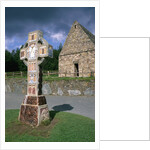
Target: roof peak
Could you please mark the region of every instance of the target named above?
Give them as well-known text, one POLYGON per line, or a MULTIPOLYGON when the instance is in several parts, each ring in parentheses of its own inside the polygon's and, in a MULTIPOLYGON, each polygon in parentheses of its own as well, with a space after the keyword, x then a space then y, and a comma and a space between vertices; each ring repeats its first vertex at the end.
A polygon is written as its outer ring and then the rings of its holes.
POLYGON ((76 29, 76 25, 79 26, 80 26, 80 27, 90 39, 94 44, 95 42, 95 36, 88 30, 77 21, 75 20, 73 24, 72 23, 72 28, 74 25, 76 29))
POLYGON ((76 20, 72 23, 74 24, 78 24, 80 23, 76 20))
POLYGON ((66 39, 64 45, 60 54, 61 55, 68 55, 70 54, 84 52, 90 50, 95 50, 95 36, 89 31, 79 23, 76 21, 74 21, 66 39))

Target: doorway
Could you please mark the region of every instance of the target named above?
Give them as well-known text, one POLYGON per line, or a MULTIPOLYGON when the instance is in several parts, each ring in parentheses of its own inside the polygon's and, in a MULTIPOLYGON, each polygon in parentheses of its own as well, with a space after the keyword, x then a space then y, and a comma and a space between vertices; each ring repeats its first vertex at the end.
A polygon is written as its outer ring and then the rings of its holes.
POLYGON ((75 77, 79 77, 79 67, 78 63, 76 63, 74 64, 75 68, 75 77))

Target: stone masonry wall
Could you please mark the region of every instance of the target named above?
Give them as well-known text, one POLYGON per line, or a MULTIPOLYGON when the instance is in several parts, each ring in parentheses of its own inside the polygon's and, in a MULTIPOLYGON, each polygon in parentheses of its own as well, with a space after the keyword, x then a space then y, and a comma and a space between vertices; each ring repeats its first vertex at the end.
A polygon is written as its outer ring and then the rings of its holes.
POLYGON ((75 71, 75 64, 78 64, 79 72, 79 77, 86 77, 90 76, 90 72, 95 72, 95 36, 91 33, 85 28, 76 21, 75 21, 72 26, 67 37, 61 52, 60 51, 59 60, 59 77, 65 77, 63 76, 72 77, 76 76, 75 71))
MULTIPOLYGON (((80 24, 75 25, 77 26, 75 29, 74 25, 75 24, 73 24, 65 42, 62 50, 60 54, 61 55, 76 53, 77 53, 89 50, 95 50, 95 43, 92 41, 91 40, 87 34, 85 33, 80 24)), ((95 38, 94 35, 93 37, 95 38)))
MULTIPOLYGON (((76 80, 62 80, 58 81, 43 81, 42 91, 44 95, 48 95, 71 96, 94 96, 95 94, 95 81, 93 80, 88 81, 76 80)), ((25 79, 6 79, 5 82, 5 92, 8 93, 14 92, 15 93, 19 93, 26 94, 27 92, 27 80, 25 79)))
POLYGON ((74 64, 77 63, 78 63, 79 69, 79 77, 89 77, 91 74, 91 72, 95 72, 95 51, 86 51, 88 52, 83 52, 75 54, 73 54, 62 56, 59 57, 59 71, 60 75, 58 76, 62 77, 66 76, 69 77, 73 77, 75 76, 74 71, 75 73, 75 68, 74 64))

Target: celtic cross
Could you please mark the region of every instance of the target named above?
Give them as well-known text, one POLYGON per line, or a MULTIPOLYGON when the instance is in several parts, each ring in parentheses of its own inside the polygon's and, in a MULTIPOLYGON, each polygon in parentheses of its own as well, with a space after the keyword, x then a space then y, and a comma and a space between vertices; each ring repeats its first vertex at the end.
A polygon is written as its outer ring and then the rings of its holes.
POLYGON ((22 122, 36 126, 37 126, 44 120, 49 119, 49 115, 48 106, 46 103, 46 99, 44 95, 42 95, 42 91, 41 74, 41 69, 39 66, 44 60, 44 58, 51 55, 52 53, 52 46, 43 38, 43 34, 41 31, 37 30, 37 31, 30 32, 28 35, 28 39, 25 45, 21 48, 20 53, 20 59, 23 60, 23 61, 27 67, 27 94, 21 106, 19 117, 19 120, 22 122))

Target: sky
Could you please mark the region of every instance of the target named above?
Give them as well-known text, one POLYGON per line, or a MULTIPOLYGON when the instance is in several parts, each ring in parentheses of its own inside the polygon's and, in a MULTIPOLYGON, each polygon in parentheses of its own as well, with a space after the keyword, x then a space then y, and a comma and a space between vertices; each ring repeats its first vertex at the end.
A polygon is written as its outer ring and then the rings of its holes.
POLYGON ((74 21, 76 20, 82 25, 95 35, 95 8, 93 7, 6 7, 5 10, 5 49, 12 51, 12 50, 20 47, 20 46, 25 44, 25 43, 28 39, 28 33, 32 31, 39 30, 43 31, 43 36, 48 42, 48 43, 52 45, 54 49, 58 48, 60 43, 64 44, 65 40, 74 21))

